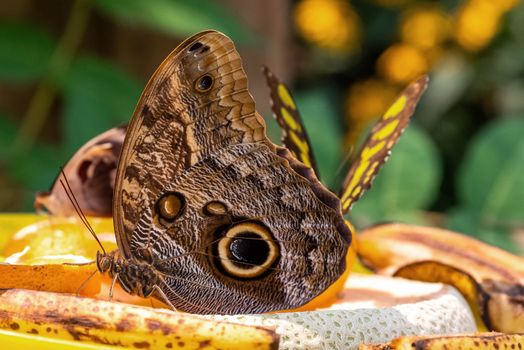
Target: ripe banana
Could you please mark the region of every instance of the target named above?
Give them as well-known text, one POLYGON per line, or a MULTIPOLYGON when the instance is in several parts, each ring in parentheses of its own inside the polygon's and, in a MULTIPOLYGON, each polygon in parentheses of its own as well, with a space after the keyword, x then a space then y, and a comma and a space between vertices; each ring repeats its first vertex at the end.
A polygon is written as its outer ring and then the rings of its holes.
POLYGON ((71 341, 55 338, 44 337, 32 334, 25 334, 18 332, 0 329, 0 343, 3 349, 20 349, 43 350, 120 350, 125 348, 117 346, 107 345, 107 346, 85 342, 71 341))
POLYGON ((0 297, 0 328, 27 334, 106 345, 115 345, 134 348, 167 349, 274 349, 278 348, 279 336, 273 331, 266 328, 211 321, 186 314, 129 305, 55 293, 13 289, 5 291, 0 297))
POLYGON ((65 349, 76 342, 80 346, 92 344, 117 344, 123 347, 147 346, 152 349, 163 348, 169 344, 173 348, 196 348, 204 343, 208 348, 237 349, 274 349, 324 349, 335 344, 340 348, 356 350, 361 342, 385 342, 396 336, 412 334, 437 334, 443 332, 451 334, 475 331, 475 325, 467 305, 460 294, 451 287, 440 284, 432 284, 379 276, 361 276, 354 274, 346 283, 337 303, 325 310, 261 315, 220 316, 214 315, 198 317, 167 311, 53 293, 21 290, 9 290, 0 295, 0 328, 19 335, 24 339, 7 339, 1 344, 24 342, 29 335, 37 337, 32 345, 25 347, 48 349, 38 340, 47 337, 46 342, 61 341, 53 349, 65 349))
POLYGON ((482 333, 465 335, 449 336, 410 336, 400 337, 395 339, 389 343, 385 344, 362 344, 358 350, 416 350, 435 350, 450 349, 475 350, 522 349, 524 346, 524 334, 512 334, 494 333, 482 333))
MULTIPOLYGON (((76 293, 81 285, 88 280, 96 269, 96 263, 88 264, 56 264, 34 265, 24 265, 0 264, 0 289, 16 288, 55 292, 70 293, 76 293)), ((91 279, 90 283, 86 283, 82 289, 82 293, 95 294, 99 292, 100 288, 100 275, 98 274, 91 279)))
POLYGON ((474 312, 477 320, 483 323, 487 329, 505 332, 524 332, 524 259, 464 235, 442 229, 400 224, 386 224, 373 227, 362 232, 358 237, 358 255, 363 263, 378 273, 431 282, 441 282, 453 285, 464 295, 474 312))

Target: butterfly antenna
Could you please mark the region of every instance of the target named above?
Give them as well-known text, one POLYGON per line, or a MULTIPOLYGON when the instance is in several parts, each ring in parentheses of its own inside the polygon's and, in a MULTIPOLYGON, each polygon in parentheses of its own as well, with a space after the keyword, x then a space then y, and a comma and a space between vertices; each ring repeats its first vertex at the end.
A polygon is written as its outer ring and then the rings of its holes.
POLYGON ((106 254, 105 250, 94 230, 87 219, 74 195, 71 187, 64 171, 61 166, 60 171, 64 180, 60 179, 60 183, 74 208, 76 212, 80 219, 97 242, 101 249, 104 254, 106 254))

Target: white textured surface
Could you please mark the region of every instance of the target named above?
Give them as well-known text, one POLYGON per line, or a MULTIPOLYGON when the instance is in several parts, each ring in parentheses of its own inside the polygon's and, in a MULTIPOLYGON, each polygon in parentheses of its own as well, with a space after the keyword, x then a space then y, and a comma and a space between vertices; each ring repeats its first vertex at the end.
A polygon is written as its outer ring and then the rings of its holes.
POLYGON ((476 328, 473 316, 467 304, 461 295, 455 289, 451 288, 446 293, 442 293, 428 300, 382 308, 359 308, 355 309, 347 303, 334 306, 342 309, 335 309, 306 312, 272 314, 268 315, 206 316, 206 318, 275 328, 281 336, 280 349, 357 349, 360 343, 367 343, 386 342, 396 337, 404 335, 420 335, 466 333, 475 332, 476 328))

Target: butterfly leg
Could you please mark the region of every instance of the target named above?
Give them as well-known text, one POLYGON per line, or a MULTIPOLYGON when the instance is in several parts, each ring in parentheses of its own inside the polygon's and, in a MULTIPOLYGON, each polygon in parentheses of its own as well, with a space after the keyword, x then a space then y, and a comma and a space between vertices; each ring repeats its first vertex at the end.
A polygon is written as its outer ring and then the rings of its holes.
POLYGON ((169 306, 173 311, 178 311, 170 301, 168 298, 158 285, 154 285, 153 289, 160 295, 163 300, 163 302, 169 306))
POLYGON ((110 287, 109 294, 109 300, 112 301, 114 290, 115 284, 118 278, 119 273, 115 273, 113 277, 113 279, 110 287))

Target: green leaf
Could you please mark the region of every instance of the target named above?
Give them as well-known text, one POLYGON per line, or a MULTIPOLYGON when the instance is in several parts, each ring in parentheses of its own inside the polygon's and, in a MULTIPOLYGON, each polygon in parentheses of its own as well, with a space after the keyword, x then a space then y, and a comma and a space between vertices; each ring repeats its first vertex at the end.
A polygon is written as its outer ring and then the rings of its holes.
POLYGON ((341 147, 343 135, 343 128, 340 126, 336 107, 337 105, 333 98, 337 92, 328 87, 319 87, 313 89, 300 91, 295 94, 296 101, 309 137, 312 144, 311 146, 321 174, 321 178, 325 184, 332 185, 334 179, 341 160, 341 147))
POLYGON ((17 200, 22 202, 24 211, 33 211, 33 205, 35 193, 39 191, 48 191, 58 174, 61 166, 64 166, 71 154, 68 154, 63 147, 39 143, 28 154, 9 159, 6 169, 10 179, 13 179, 17 183, 23 185, 18 196, 17 200))
POLYGON ((473 139, 467 152, 462 166, 459 170, 457 182, 457 192, 462 205, 476 214, 483 224, 488 226, 499 225, 524 224, 524 211, 522 207, 524 196, 524 137, 524 117, 498 121, 487 126, 473 139))
POLYGON ((447 216, 446 227, 451 230, 458 232, 464 233, 487 243, 498 247, 517 254, 523 254, 524 252, 513 238, 508 230, 501 228, 493 228, 482 226, 477 212, 472 211, 468 208, 459 207, 451 210, 447 216))
POLYGON ((5 23, 0 23, 0 79, 12 82, 24 82, 33 81, 41 77, 46 72, 55 44, 53 39, 46 33, 34 26, 22 23, 5 23))
POLYGON ((9 163, 8 172, 11 177, 26 186, 27 190, 34 191, 48 190, 59 172, 61 166, 64 166, 67 159, 67 152, 61 147, 44 144, 38 144, 33 148, 29 154, 22 156, 17 159, 12 159, 9 163))
POLYGON ((441 179, 441 166, 438 152, 428 135, 418 128, 410 126, 399 141, 397 145, 393 148, 391 158, 380 171, 372 186, 354 206, 350 214, 356 225, 365 225, 387 220, 399 220, 412 223, 420 223, 424 220, 418 212, 426 208, 435 200, 441 179))
POLYGON ((218 30, 223 32, 239 43, 249 43, 257 39, 251 30, 237 21, 224 6, 208 0, 93 0, 95 5, 101 10, 117 18, 132 24, 141 24, 177 36, 188 36, 203 30, 212 29, 218 30))
POLYGON ((108 63, 98 59, 84 57, 77 60, 73 65, 68 75, 65 79, 64 92, 65 98, 63 130, 66 143, 69 151, 74 151, 91 138, 102 132, 122 123, 129 121, 136 105, 142 88, 138 81, 126 73, 108 63))

